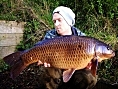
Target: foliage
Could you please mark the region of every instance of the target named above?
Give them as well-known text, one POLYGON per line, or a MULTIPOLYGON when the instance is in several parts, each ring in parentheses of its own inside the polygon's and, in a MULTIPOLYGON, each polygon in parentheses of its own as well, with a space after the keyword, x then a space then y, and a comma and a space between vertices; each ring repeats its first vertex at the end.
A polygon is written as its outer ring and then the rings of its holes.
POLYGON ((34 20, 30 21, 32 22, 27 22, 25 25, 25 29, 23 37, 23 40, 19 43, 21 44, 18 44, 17 48, 16 46, 17 50, 22 50, 30 48, 35 44, 33 43, 36 43, 37 36, 36 36, 35 32, 39 29, 40 25, 40 23, 38 21, 34 20), (25 44, 25 45, 24 46, 24 44, 25 44))
MULTIPOLYGON (((112 45, 114 45, 117 39, 117 37, 115 37, 118 32, 117 30, 118 28, 118 1, 116 0, 87 0, 89 1, 83 0, 73 0, 75 1, 69 0, 28 0, 23 0, 25 1, 19 0, 4 0, 0 1, 0 6, 1 12, 0 19, 3 20, 14 20, 19 21, 17 22, 23 21, 27 22, 25 28, 24 35, 24 39, 18 47, 19 48, 25 49, 29 48, 36 42, 42 38, 35 37, 41 34, 37 33, 37 30, 42 30, 42 23, 44 24, 43 26, 46 27, 46 30, 40 31, 43 32, 51 28, 53 28, 52 18, 51 16, 53 9, 60 5, 68 6, 68 7, 72 8, 76 15, 76 26, 88 35, 95 37, 99 39, 107 42, 111 44, 112 45), (109 37, 113 37, 109 39, 106 39, 109 38, 109 37), (104 34, 104 36, 102 35, 100 34, 104 34), (93 34, 96 33, 98 34, 93 34), (103 39, 104 37, 105 39, 103 39), (36 25, 37 24, 39 25, 36 25)), ((42 36, 43 38, 43 35, 42 36)))
POLYGON ((8 65, 6 65, 4 61, 1 59, 0 60, 0 72, 2 72, 8 69, 8 65))
POLYGON ((112 0, 113 1, 107 0, 108 1, 104 0, 87 0, 89 1, 83 0, 78 0, 78 2, 79 3, 75 4, 77 9, 74 11, 78 14, 76 14, 77 18, 76 21, 77 21, 76 23, 78 28, 82 29, 87 35, 95 37, 101 40, 106 41, 109 43, 113 45, 114 44, 116 43, 117 39, 116 35, 118 31, 116 30, 118 29, 117 25, 118 23, 117 23, 113 21, 117 21, 118 15, 118 1, 112 0), (109 39, 102 39, 106 37, 108 38, 109 36, 112 37, 111 42, 109 42, 109 39), (81 9, 83 10, 79 11, 80 9, 77 8, 83 8, 81 9), (100 34, 104 34, 104 36, 102 35, 100 34), (77 4, 80 3, 82 4, 77 4), (114 42, 115 40, 115 43, 114 42))
MULTIPOLYGON (((19 45, 17 46, 17 50, 22 50, 27 49, 33 46, 35 43, 43 38, 45 31, 46 31, 51 28, 53 28, 52 17, 52 12, 57 6, 62 5, 70 7, 75 13, 76 15, 76 22, 75 26, 79 28, 80 29, 89 36, 92 36, 97 38, 109 44, 110 44, 116 51, 118 47, 114 47, 118 45, 118 4, 118 0, 1 0, 0 3, 0 19, 3 20, 13 20, 19 22, 24 21, 26 22, 23 39, 19 45)), ((111 71, 115 71, 116 74, 113 75, 117 76, 118 75, 118 71, 116 72, 118 69, 116 65, 115 67, 110 61, 104 61, 99 67, 99 73, 100 77, 102 77, 116 81, 118 78, 116 77, 111 76, 111 71), (112 79, 115 78, 117 79, 112 79)), ((116 58, 115 61, 116 63, 116 58)))
POLYGON ((118 57, 115 58, 110 60, 103 61, 103 62, 99 64, 98 70, 98 74, 99 78, 101 78, 105 79, 112 84, 117 83, 118 79, 118 68, 117 64, 118 62, 116 58, 118 57))

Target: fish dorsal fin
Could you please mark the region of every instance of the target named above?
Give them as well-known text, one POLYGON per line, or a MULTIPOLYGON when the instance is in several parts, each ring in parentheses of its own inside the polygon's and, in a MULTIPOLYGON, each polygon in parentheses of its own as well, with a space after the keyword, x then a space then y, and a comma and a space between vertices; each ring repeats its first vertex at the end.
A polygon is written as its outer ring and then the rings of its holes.
POLYGON ((65 70, 63 73, 63 80, 64 82, 68 82, 72 76, 75 71, 75 69, 67 69, 69 70, 65 70))

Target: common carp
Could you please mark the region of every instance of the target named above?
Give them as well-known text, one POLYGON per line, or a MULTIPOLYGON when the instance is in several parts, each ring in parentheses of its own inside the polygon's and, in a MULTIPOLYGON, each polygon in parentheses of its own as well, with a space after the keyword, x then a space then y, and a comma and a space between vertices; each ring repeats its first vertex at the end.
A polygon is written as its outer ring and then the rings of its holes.
POLYGON ((3 59, 6 63, 12 67, 11 70, 11 76, 13 79, 17 77, 20 73, 23 70, 29 65, 36 62, 41 62, 38 64, 45 63, 50 64, 50 67, 53 67, 66 70, 63 73, 63 81, 67 83, 75 71, 76 70, 82 69, 87 67, 87 66, 91 61, 91 70, 93 75, 95 76, 97 64, 97 62, 99 62, 103 60, 108 59, 114 56, 115 54, 113 50, 105 43, 95 38, 86 36, 76 36, 66 35, 68 36, 63 36, 57 37, 50 39, 42 41, 41 43, 36 46, 35 46, 30 49, 23 51, 19 51, 11 54, 3 58, 3 59))

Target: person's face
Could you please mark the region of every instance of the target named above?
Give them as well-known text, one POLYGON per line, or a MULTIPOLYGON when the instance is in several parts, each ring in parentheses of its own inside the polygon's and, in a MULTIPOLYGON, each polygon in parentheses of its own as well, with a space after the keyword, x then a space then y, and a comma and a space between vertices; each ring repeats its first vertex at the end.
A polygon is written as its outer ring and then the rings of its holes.
POLYGON ((59 13, 54 13, 53 16, 53 20, 55 28, 58 34, 63 35, 67 33, 70 27, 66 21, 64 19, 59 13))

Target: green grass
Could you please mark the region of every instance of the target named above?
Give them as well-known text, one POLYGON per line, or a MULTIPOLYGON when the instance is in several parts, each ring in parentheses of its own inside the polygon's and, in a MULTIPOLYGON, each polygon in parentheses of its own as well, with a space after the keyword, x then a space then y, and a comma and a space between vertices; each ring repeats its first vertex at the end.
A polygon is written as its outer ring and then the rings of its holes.
POLYGON ((0 72, 2 72, 8 69, 8 65, 1 59, 0 60, 0 72))

